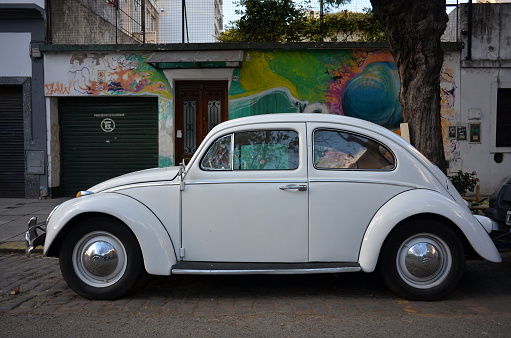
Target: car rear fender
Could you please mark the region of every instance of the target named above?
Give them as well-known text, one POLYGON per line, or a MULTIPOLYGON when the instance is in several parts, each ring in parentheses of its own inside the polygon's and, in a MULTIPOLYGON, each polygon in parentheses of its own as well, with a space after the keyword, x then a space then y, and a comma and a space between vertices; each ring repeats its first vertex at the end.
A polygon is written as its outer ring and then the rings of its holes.
POLYGON ((65 202, 54 211, 49 220, 47 227, 47 231, 44 248, 44 255, 57 255, 59 248, 51 247, 58 244, 59 234, 66 232, 79 220, 90 215, 104 214, 116 218, 125 224, 136 236, 143 255, 145 268, 149 274, 162 275, 170 275, 171 268, 177 261, 172 241, 161 221, 143 204, 128 196, 114 193, 100 193, 73 199, 65 202))
POLYGON ((365 233, 361 246, 359 258, 359 262, 363 271, 367 272, 371 272, 375 270, 381 248, 386 238, 396 225, 413 216, 428 215, 437 215, 449 220, 459 228, 473 248, 482 258, 494 262, 501 262, 501 257, 497 249, 481 224, 468 208, 461 206, 451 199, 446 197, 435 191, 424 189, 416 189, 404 192, 394 197, 379 209, 372 219, 365 233))

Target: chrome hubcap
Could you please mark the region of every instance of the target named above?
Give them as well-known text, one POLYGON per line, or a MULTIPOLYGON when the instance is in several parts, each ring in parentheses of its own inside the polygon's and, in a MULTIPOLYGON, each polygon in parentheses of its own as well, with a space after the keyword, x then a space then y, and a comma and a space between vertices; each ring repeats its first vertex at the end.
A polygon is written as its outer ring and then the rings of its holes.
POLYGON ((114 246, 107 242, 103 241, 97 241, 99 242, 94 242, 86 248, 82 258, 84 265, 85 270, 94 276, 103 277, 108 276, 113 273, 118 265, 119 258, 117 251, 114 246))
POLYGON ((452 265, 452 258, 449 248, 443 240, 436 235, 423 233, 415 235, 407 239, 400 248, 398 254, 396 262, 399 275, 408 284, 416 288, 426 289, 434 287, 442 283, 447 277, 452 265))
POLYGON ((75 272, 80 279, 87 284, 94 287, 106 287, 115 283, 123 276, 126 269, 127 262, 125 249, 121 241, 110 233, 98 231, 90 233, 85 236, 77 242, 73 254, 73 264, 75 272))

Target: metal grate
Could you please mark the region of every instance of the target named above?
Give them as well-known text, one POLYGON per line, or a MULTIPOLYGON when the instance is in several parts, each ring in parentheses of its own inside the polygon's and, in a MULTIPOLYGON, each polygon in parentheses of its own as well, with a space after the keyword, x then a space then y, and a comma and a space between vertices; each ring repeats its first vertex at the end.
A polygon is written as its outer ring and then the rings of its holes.
POLYGON ((0 86, 0 198, 7 197, 25 197, 25 177, 24 140, 23 117, 23 107, 22 86, 0 86))

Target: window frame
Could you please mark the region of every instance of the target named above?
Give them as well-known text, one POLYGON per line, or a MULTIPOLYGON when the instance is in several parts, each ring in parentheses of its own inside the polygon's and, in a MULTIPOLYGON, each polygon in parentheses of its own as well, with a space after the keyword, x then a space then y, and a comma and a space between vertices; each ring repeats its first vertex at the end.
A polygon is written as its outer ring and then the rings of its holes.
POLYGON ((270 129, 259 128, 255 129, 250 129, 230 132, 216 138, 209 146, 200 160, 199 164, 199 168, 203 171, 208 172, 247 172, 254 171, 258 172, 279 171, 295 171, 300 168, 301 154, 301 133, 297 130, 291 128, 285 129, 270 129), (292 132, 296 134, 297 142, 297 158, 298 160, 296 168, 288 169, 234 169, 235 139, 236 139, 235 134, 255 132, 260 132, 262 131, 266 132, 279 131, 283 131, 292 132), (206 157, 211 149, 218 141, 227 136, 231 136, 230 154, 231 152, 230 163, 230 169, 219 169, 207 168, 203 166, 203 162, 206 157))
MULTIPOLYGON (((312 148, 311 161, 313 166, 316 170, 339 171, 365 171, 384 172, 388 172, 396 170, 398 161, 395 153, 391 148, 381 141, 367 135, 352 131, 345 130, 341 129, 330 128, 324 127, 326 128, 316 128, 312 133, 312 148), (365 139, 376 143, 378 147, 382 147, 387 150, 394 160, 392 164, 392 168, 379 169, 377 168, 336 168, 318 167, 315 162, 316 133, 322 131, 330 131, 338 133, 342 133, 351 135, 365 139)), ((380 156, 383 157, 381 153, 380 156)))
MULTIPOLYGON (((511 146, 497 146, 496 140, 497 134, 496 128, 497 124, 497 112, 498 106, 497 102, 498 98, 498 90, 502 88, 503 89, 511 88, 511 82, 507 81, 503 81, 499 82, 491 82, 490 109, 490 120, 489 127, 482 128, 481 132, 489 129, 490 154, 501 153, 511 153, 511 146)), ((482 138, 482 142, 485 142, 484 135, 483 133, 482 138)), ((484 124, 484 120, 480 121, 485 125, 484 124)))

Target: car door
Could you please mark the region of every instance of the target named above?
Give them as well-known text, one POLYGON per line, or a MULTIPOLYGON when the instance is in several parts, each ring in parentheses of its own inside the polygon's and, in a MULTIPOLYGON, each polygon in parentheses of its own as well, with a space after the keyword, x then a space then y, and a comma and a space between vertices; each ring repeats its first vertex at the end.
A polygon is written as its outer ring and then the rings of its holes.
POLYGON ((310 238, 310 261, 319 261, 357 262, 363 237, 369 223, 378 209, 394 196, 413 187, 402 183, 396 175, 398 162, 395 155, 387 145, 379 139, 376 133, 347 126, 339 127, 317 123, 308 123, 309 137, 311 144, 309 158, 310 238))
POLYGON ((284 124, 251 125, 233 130, 226 130, 208 140, 203 149, 192 161, 184 179, 185 185, 182 194, 182 246, 184 250, 184 261, 236 262, 308 262, 308 194, 305 135, 305 123, 284 124))

